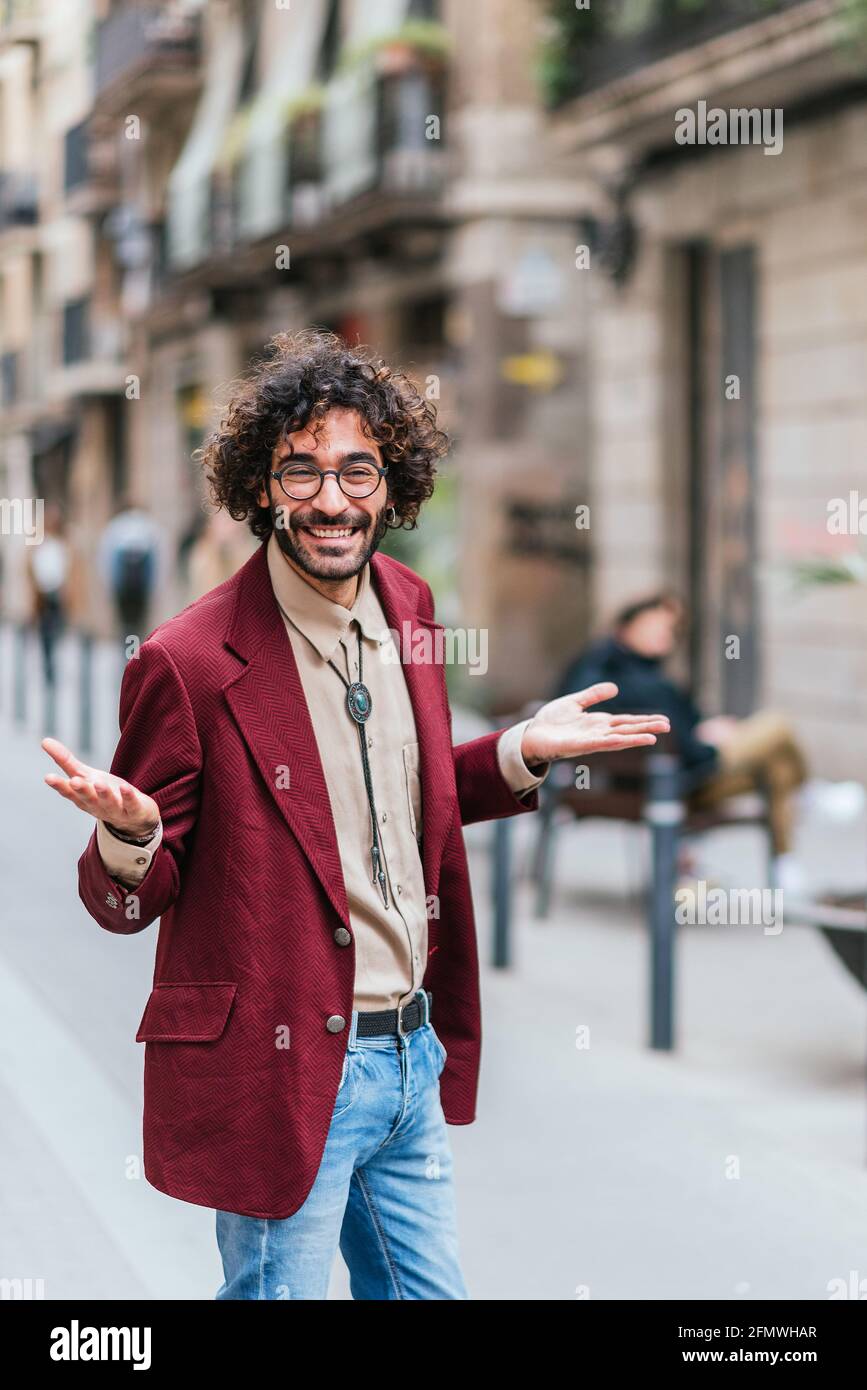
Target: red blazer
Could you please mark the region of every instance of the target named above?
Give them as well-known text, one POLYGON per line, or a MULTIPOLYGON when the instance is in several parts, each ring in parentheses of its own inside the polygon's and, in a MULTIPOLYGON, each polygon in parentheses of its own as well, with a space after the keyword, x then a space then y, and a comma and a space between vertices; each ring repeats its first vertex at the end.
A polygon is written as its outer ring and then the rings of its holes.
MULTIPOLYGON (((130 935, 160 918, 153 987, 136 1037, 144 1043, 144 1169, 151 1185, 181 1200, 262 1218, 288 1218, 304 1203, 318 1172, 339 1085, 353 1007, 354 945, 339 947, 334 930, 351 925, 329 796, 297 667, 273 593, 263 544, 234 576, 154 630, 125 669, 120 698, 121 736, 110 768, 156 799, 165 830, 145 880, 131 892, 110 877, 99 858, 95 830, 79 862, 79 894, 92 917, 107 931, 130 935), (336 1013, 348 1020, 343 1032, 329 1033, 325 1021, 336 1013)), ((429 921, 429 955, 423 984, 433 993, 435 1026, 449 1052, 440 1087, 448 1123, 471 1124, 475 1116, 481 1038, 477 947, 462 825, 537 808, 537 794, 516 798, 499 772, 495 732, 453 749, 443 664, 407 664, 403 667, 417 723, 424 818, 423 863, 426 892, 440 897, 440 916, 429 921)), ((371 560, 373 581, 391 629, 437 629, 430 587, 405 566, 378 553, 371 560)))

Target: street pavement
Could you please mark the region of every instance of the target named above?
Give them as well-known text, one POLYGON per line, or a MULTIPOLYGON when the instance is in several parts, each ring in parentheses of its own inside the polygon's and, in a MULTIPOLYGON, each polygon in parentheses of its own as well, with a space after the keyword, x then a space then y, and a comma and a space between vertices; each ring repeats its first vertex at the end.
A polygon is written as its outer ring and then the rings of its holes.
MULTIPOLYGON (((683 927, 677 945, 677 1049, 668 1055, 647 1049, 647 946, 639 901, 648 851, 641 829, 596 823, 564 828, 558 848, 558 888, 548 921, 536 922, 525 877, 536 823, 529 815, 516 823, 513 961, 507 970, 490 968, 489 826, 468 830, 483 966, 483 1052, 478 1117, 472 1126, 451 1127, 465 1275, 473 1299, 825 1299, 835 1278, 867 1289, 867 1016, 864 992, 837 962, 818 932, 792 925, 772 936, 755 927, 683 927)), ((142 1048, 133 1038, 151 983, 156 926, 129 938, 105 933, 89 918, 76 894, 76 863, 91 826, 41 781, 51 764, 40 749, 37 711, 23 731, 10 721, 8 650, 0 650, 3 929, 0 939, 0 1102, 3 1153, 0 1198, 0 1278, 42 1279, 45 1298, 212 1299, 221 1279, 212 1211, 172 1200, 148 1186, 140 1170, 142 1048)), ((804 831, 802 847, 822 874, 830 863, 853 882, 863 875, 867 829, 857 825, 824 837, 804 831)), ((760 846, 743 830, 704 843, 701 856, 740 875, 740 883, 759 882, 760 846)), ((117 723, 105 697, 99 744, 110 755, 117 723)), ((338 1256, 330 1296, 348 1298, 348 1278, 338 1256)), ((76 712, 67 708, 61 736, 74 740, 76 712)))

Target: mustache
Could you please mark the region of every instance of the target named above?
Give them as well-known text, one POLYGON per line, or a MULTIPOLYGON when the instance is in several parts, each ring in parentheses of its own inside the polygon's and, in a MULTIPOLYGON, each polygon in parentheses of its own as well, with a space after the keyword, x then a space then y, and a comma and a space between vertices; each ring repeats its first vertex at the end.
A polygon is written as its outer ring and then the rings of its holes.
POLYGON ((290 528, 294 530, 309 527, 340 529, 350 527, 362 529, 368 529, 373 519, 366 512, 354 517, 346 512, 338 517, 314 511, 308 514, 293 513, 290 517, 290 528))

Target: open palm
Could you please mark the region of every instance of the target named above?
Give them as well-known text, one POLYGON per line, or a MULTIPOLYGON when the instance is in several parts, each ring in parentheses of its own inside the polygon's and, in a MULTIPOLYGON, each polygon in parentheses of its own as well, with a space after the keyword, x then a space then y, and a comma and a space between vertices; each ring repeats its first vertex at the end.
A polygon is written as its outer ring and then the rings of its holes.
POLYGON ((644 714, 634 715, 587 711, 589 706, 611 699, 619 693, 615 683, 603 682, 576 693, 562 696, 542 706, 527 726, 522 741, 522 755, 527 766, 593 753, 626 749, 656 743, 657 736, 670 730, 670 722, 666 716, 659 714, 644 714))
POLYGON ((142 836, 155 829, 160 819, 159 807, 153 798, 141 792, 125 780, 110 773, 85 764, 57 739, 45 737, 41 745, 67 776, 47 773, 44 781, 65 798, 90 815, 134 836, 142 836))

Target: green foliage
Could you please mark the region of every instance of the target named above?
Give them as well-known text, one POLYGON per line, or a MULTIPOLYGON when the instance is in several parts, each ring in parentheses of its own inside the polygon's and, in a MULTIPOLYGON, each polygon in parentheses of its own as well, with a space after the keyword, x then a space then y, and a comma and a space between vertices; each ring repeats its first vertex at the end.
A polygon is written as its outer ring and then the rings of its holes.
POLYGON ((808 588, 819 585, 840 584, 867 584, 867 554, 854 552, 837 559, 827 558, 813 559, 797 563, 793 570, 793 576, 799 588, 808 588))
MULTIPOLYGON (((688 28, 690 21, 720 8, 720 0, 591 0, 587 9, 576 8, 575 0, 547 0, 545 6, 548 34, 538 58, 538 76, 545 99, 553 105, 575 93, 592 70, 594 47, 603 42, 626 41, 667 28, 674 32, 680 23, 688 28)), ((853 41, 867 42, 867 0, 837 0, 844 19, 847 37, 853 41)), ((741 11, 745 22, 781 8, 781 0, 727 0, 728 9, 741 11)))
POLYGON ((408 20, 395 31, 376 36, 365 43, 346 50, 340 58, 339 69, 344 70, 371 61, 380 49, 395 44, 406 45, 420 54, 435 60, 444 60, 451 51, 452 37, 446 26, 436 21, 420 20, 408 20))
POLYGON ((320 83, 312 83, 299 93, 285 101, 283 108, 283 114, 288 125, 298 117, 319 110, 323 106, 325 98, 325 85, 320 83))
POLYGON ((839 0, 840 11, 842 16, 845 40, 849 48, 859 50, 862 55, 867 42, 867 0, 839 0))

